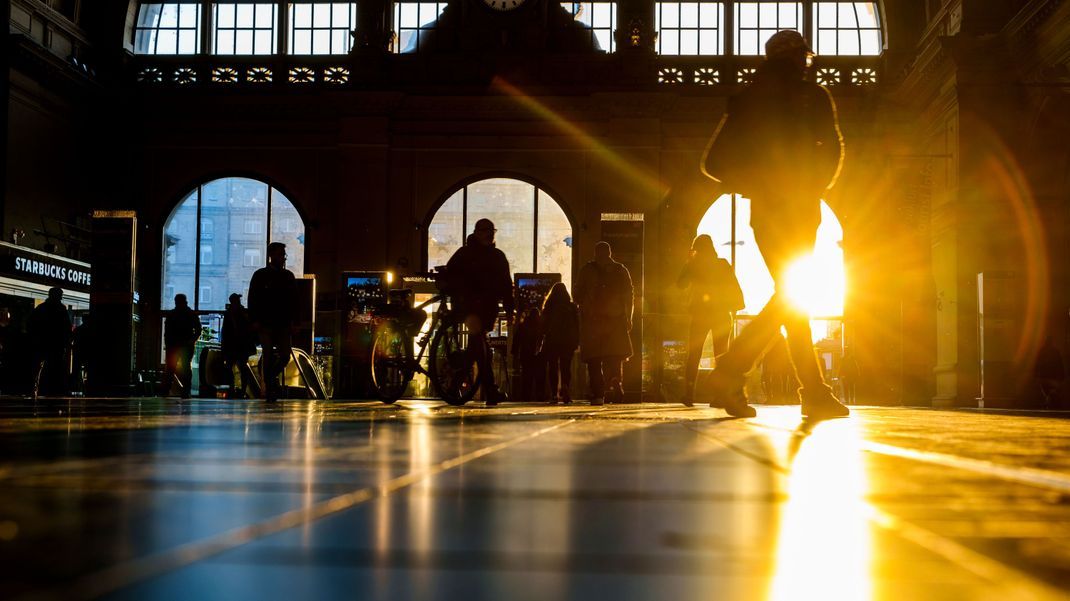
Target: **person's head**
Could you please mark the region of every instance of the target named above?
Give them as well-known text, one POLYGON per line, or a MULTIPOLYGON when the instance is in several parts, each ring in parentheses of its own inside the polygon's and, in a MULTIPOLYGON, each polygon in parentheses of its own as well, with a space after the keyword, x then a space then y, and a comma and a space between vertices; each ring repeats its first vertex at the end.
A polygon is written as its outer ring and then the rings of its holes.
POLYGON ((180 293, 175 295, 174 299, 174 303, 176 308, 183 308, 188 306, 187 295, 180 293))
POLYGON ((563 304, 571 301, 570 295, 565 284, 561 282, 556 282, 547 294, 543 304, 543 310, 545 311, 547 307, 553 306, 557 304, 563 304))
POLYGON ((229 303, 231 307, 241 307, 241 301, 242 295, 238 293, 232 293, 229 297, 229 303))
POLYGON ((286 245, 280 242, 273 242, 268 245, 267 249, 268 265, 277 268, 284 268, 286 263, 286 245))
POLYGON ((62 288, 58 287, 51 287, 48 293, 48 300, 54 302, 62 302, 64 292, 62 288))
POLYGON ((716 255, 712 239, 709 235, 701 234, 696 236, 691 246, 691 251, 693 255, 707 256, 716 255))
POLYGON ((599 241, 594 248, 594 257, 596 262, 601 263, 605 263, 612 260, 612 250, 610 244, 604 241, 599 241))
POLYGON ((491 220, 484 218, 480 218, 475 224, 473 235, 478 243, 484 246, 491 246, 494 242, 496 230, 494 224, 491 220))
POLYGON ((797 30, 781 30, 771 36, 767 41, 765 45, 766 60, 792 67, 802 78, 811 62, 814 55, 805 39, 797 30))

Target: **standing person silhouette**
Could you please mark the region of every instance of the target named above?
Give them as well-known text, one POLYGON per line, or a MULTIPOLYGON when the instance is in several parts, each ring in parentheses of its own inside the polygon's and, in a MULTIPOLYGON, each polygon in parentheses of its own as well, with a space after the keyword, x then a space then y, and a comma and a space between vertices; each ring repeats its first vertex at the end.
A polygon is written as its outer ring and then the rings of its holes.
POLYGON ((579 318, 577 309, 570 296, 565 283, 557 282, 552 286, 543 303, 542 312, 544 336, 542 343, 542 352, 545 363, 549 385, 550 402, 555 402, 555 395, 565 404, 572 403, 571 385, 572 363, 575 352, 579 345, 579 318))
POLYGON ((623 362, 632 356, 631 334, 634 304, 632 280, 626 266, 612 259, 612 250, 609 243, 600 240, 595 246, 595 257, 581 268, 575 290, 575 298, 580 314, 580 343, 581 359, 587 364, 591 405, 601 405, 605 402, 623 402, 623 362))
POLYGON ((715 357, 722 355, 728 350, 732 327, 732 313, 744 307, 743 295, 731 265, 717 256, 712 239, 709 235, 701 234, 694 239, 691 249, 691 256, 683 268, 677 281, 677 287, 690 289, 688 307, 690 315, 687 358, 685 368, 685 391, 681 402, 686 406, 692 406, 699 364, 707 336, 711 334, 715 357))
POLYGON ((842 163, 843 145, 837 121, 835 104, 827 89, 805 80, 813 55, 801 33, 785 29, 771 36, 765 45, 766 59, 758 69, 754 83, 729 100, 727 112, 702 159, 703 174, 724 184, 724 188, 751 198, 751 224, 758 247, 777 288, 774 296, 719 360, 711 382, 714 400, 710 405, 722 407, 731 415, 744 418, 757 415, 744 394, 744 375, 753 369, 783 327, 787 330, 789 353, 799 381, 803 415, 817 419, 848 415, 848 409, 836 398, 822 376, 812 344, 808 313, 792 305, 785 295, 785 275, 793 262, 812 253, 821 216, 820 205, 823 194, 834 185, 842 163))
POLYGON ((290 360, 292 349, 292 338, 297 320, 298 303, 296 279, 293 273, 285 268, 287 258, 285 244, 273 241, 267 246, 268 265, 256 271, 250 281, 248 299, 248 311, 254 330, 257 334, 262 347, 261 368, 264 380, 263 391, 267 402, 278 400, 280 388, 279 378, 290 360))
POLYGON ((461 316, 469 332, 469 349, 474 355, 482 375, 481 384, 486 405, 495 405, 508 399, 507 395, 498 389, 490 363, 486 335, 493 328, 498 315, 499 302, 504 307, 508 321, 512 321, 514 302, 509 262, 506 256, 494 243, 496 228, 491 220, 483 218, 475 223, 474 232, 467 239, 467 244, 456 251, 447 262, 446 275, 455 311, 461 316))
POLYGON ((63 303, 63 289, 54 287, 49 290, 47 300, 34 308, 30 316, 28 329, 34 346, 35 370, 34 374, 33 397, 37 398, 38 394, 43 391, 47 395, 63 395, 67 393, 69 374, 68 352, 72 341, 72 323, 66 307, 63 303))
POLYGON ((164 396, 169 392, 173 379, 177 377, 180 387, 180 397, 185 398, 191 397, 192 375, 192 359, 194 354, 195 344, 201 333, 201 325, 200 320, 188 304, 187 295, 179 293, 174 296, 175 307, 167 315, 164 326, 164 338, 166 353, 166 375, 162 387, 164 396))
POLYGON ((229 375, 233 398, 244 398, 245 390, 254 387, 255 379, 247 359, 256 352, 256 344, 247 310, 241 303, 242 294, 232 293, 229 298, 221 329, 221 350, 229 375), (237 386, 235 386, 235 369, 237 373, 237 386))

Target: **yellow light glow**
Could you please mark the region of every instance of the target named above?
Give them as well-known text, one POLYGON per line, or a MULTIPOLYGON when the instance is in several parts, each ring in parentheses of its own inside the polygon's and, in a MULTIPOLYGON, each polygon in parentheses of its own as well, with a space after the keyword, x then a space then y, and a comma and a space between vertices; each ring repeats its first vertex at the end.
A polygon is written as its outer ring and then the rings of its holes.
POLYGON ((813 255, 802 257, 790 266, 786 275, 785 294, 796 307, 807 312, 811 316, 842 316, 846 281, 842 258, 826 252, 819 248, 813 255))
POLYGON ((388 285, 393 283, 394 281, 394 273, 391 271, 387 271, 386 274, 386 281, 388 285))
POLYGON ((778 540, 776 570, 769 597, 771 601, 818 599, 833 601, 859 601, 872 598, 872 545, 870 521, 872 510, 865 500, 869 487, 863 458, 862 439, 857 419, 821 423, 811 435, 798 432, 787 445, 791 471, 787 484, 787 501, 782 510, 778 540))

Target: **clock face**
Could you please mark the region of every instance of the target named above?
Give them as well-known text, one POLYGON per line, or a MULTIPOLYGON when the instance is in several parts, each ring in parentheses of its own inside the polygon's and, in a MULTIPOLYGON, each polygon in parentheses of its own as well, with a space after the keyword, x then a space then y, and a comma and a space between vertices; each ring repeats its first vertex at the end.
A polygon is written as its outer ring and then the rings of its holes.
POLYGON ((518 8, 524 4, 525 0, 483 0, 483 3, 490 8, 499 11, 509 11, 518 8))

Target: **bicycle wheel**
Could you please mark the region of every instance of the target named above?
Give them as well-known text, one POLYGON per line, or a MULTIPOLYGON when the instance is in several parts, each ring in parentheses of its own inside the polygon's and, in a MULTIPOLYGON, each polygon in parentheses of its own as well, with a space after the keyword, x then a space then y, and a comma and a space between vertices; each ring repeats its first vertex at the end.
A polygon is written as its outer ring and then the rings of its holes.
POLYGON ((371 379, 375 393, 384 403, 391 404, 398 400, 405 392, 414 375, 413 362, 413 351, 411 342, 394 323, 387 322, 377 328, 371 352, 371 379))
POLYGON ((481 375, 474 357, 467 350, 469 336, 463 323, 443 324, 437 331, 432 341, 429 372, 434 387, 441 398, 451 405, 462 405, 472 399, 479 387, 481 375))

